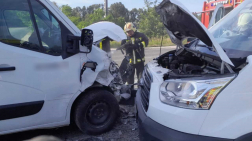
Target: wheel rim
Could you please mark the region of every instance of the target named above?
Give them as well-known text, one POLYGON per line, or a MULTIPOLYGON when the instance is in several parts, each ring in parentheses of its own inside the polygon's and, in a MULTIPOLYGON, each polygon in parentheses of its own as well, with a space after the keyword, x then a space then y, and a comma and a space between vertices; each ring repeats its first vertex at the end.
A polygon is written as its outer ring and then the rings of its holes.
POLYGON ((109 119, 110 112, 108 104, 104 102, 99 102, 95 103, 89 106, 88 110, 88 114, 86 114, 86 117, 89 122, 94 125, 102 125, 107 122, 108 117, 109 119))

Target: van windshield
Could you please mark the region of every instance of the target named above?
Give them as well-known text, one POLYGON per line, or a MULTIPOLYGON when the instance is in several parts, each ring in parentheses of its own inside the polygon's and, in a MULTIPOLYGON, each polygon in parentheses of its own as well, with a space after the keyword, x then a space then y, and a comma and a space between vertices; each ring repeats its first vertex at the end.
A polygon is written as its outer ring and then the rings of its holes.
POLYGON ((227 53, 230 58, 242 58, 247 57, 247 56, 252 54, 252 2, 250 1, 245 1, 239 6, 235 9, 230 12, 230 13, 217 23, 211 28, 209 30, 221 46, 227 53))

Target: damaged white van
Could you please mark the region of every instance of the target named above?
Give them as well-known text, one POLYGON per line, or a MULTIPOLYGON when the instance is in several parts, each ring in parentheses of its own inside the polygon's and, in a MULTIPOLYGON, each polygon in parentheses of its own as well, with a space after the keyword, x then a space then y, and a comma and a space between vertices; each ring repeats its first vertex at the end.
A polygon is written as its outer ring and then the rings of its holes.
POLYGON ((194 16, 180 3, 175 0, 164 0, 156 9, 157 13, 161 16, 162 21, 172 41, 177 44, 178 48, 173 51, 165 53, 153 61, 147 64, 141 82, 141 88, 137 93, 137 106, 141 141, 155 141, 159 140, 168 141, 223 141, 230 140, 247 141, 252 140, 252 86, 251 88, 252 79, 252 0, 246 0, 239 6, 218 22, 211 28, 208 31, 201 22, 194 16), (189 37, 193 37, 198 38, 188 44, 183 45, 182 41, 189 37))
POLYGON ((121 88, 123 87, 118 69, 111 59, 108 53, 93 45, 93 43, 101 42, 105 38, 112 40, 120 41, 127 38, 124 32, 119 26, 112 23, 106 22, 98 23, 89 27, 91 30, 86 29, 81 31, 49 0, 1 0, 0 3, 0 101, 0 134, 6 134, 34 129, 59 127, 69 125, 71 120, 75 121, 80 130, 84 132, 95 134, 106 131, 112 127, 116 119, 119 109, 118 101, 120 100, 121 88))

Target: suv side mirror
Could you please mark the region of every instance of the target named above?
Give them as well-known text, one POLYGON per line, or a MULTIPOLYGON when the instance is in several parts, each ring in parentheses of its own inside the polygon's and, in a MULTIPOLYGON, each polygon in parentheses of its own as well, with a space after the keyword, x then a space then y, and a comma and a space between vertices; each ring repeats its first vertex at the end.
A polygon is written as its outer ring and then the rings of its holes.
POLYGON ((84 29, 82 30, 81 39, 81 45, 87 47, 87 51, 82 51, 81 46, 80 48, 80 52, 83 53, 90 53, 92 51, 93 39, 93 31, 89 29, 84 29))

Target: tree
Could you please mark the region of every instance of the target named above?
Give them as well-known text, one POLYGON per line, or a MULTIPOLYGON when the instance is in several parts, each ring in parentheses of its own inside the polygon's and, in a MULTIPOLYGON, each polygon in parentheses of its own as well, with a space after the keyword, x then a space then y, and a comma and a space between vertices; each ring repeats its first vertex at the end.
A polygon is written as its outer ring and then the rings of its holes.
POLYGON ((81 13, 82 17, 80 17, 84 20, 85 17, 87 13, 87 9, 84 5, 82 8, 82 15, 81 13))
POLYGON ((94 4, 90 6, 89 6, 86 11, 87 11, 88 14, 92 14, 96 9, 103 9, 103 4, 94 4))
POLYGON ((72 16, 75 16, 81 18, 82 16, 82 8, 80 7, 75 7, 77 8, 73 8, 72 11, 72 16))
POLYGON ((130 11, 129 12, 129 21, 131 22, 138 23, 139 22, 141 13, 143 13, 143 9, 140 8, 138 9, 135 8, 130 11))
POLYGON ((88 7, 83 6, 82 8, 80 7, 71 8, 69 5, 63 5, 61 8, 62 12, 66 14, 69 18, 77 27, 81 29, 99 21, 108 21, 113 22, 123 28, 125 24, 125 22, 131 22, 135 23, 138 28, 139 31, 144 33, 150 38, 158 38, 165 34, 165 29, 162 22, 161 21, 159 16, 156 12, 155 9, 156 3, 157 5, 157 0, 152 1, 154 0, 143 0, 145 1, 145 8, 141 8, 137 9, 135 8, 129 11, 124 5, 120 2, 115 3, 110 6, 109 13, 105 18, 104 16, 105 14, 103 10, 103 4, 95 4, 88 7))
POLYGON ((81 20, 80 17, 72 16, 68 18, 76 25, 78 25, 81 20))
POLYGON ((154 8, 156 4, 155 2, 153 3, 147 0, 145 0, 146 5, 147 9, 144 9, 140 15, 139 28, 140 31, 144 33, 150 38, 155 37, 159 37, 163 35, 164 35, 164 26, 160 19, 160 16, 156 13, 155 8, 154 8), (154 7, 152 6, 153 4, 154 6, 154 7))
POLYGON ((201 21, 201 18, 202 14, 198 14, 194 12, 193 14, 197 19, 201 21))
POLYGON ((116 2, 118 3, 115 3, 110 6, 110 11, 109 9, 110 15, 111 13, 114 18, 118 18, 122 17, 126 20, 124 21, 129 21, 129 12, 127 8, 125 8, 125 6, 120 2, 116 2))
POLYGON ((79 7, 77 7, 73 9, 68 5, 62 5, 61 8, 62 12, 76 25, 78 25, 78 24, 81 20, 81 12, 79 7))
POLYGON ((61 9, 64 14, 69 17, 72 16, 73 16, 72 13, 72 8, 68 5, 62 5, 61 9))
POLYGON ((82 28, 83 28, 92 24, 103 20, 105 14, 103 10, 101 9, 96 9, 98 10, 93 10, 95 11, 91 14, 87 14, 86 16, 86 19, 82 21, 77 24, 77 27, 81 29, 82 28))
POLYGON ((57 7, 59 8, 59 7, 55 1, 51 2, 57 7))

